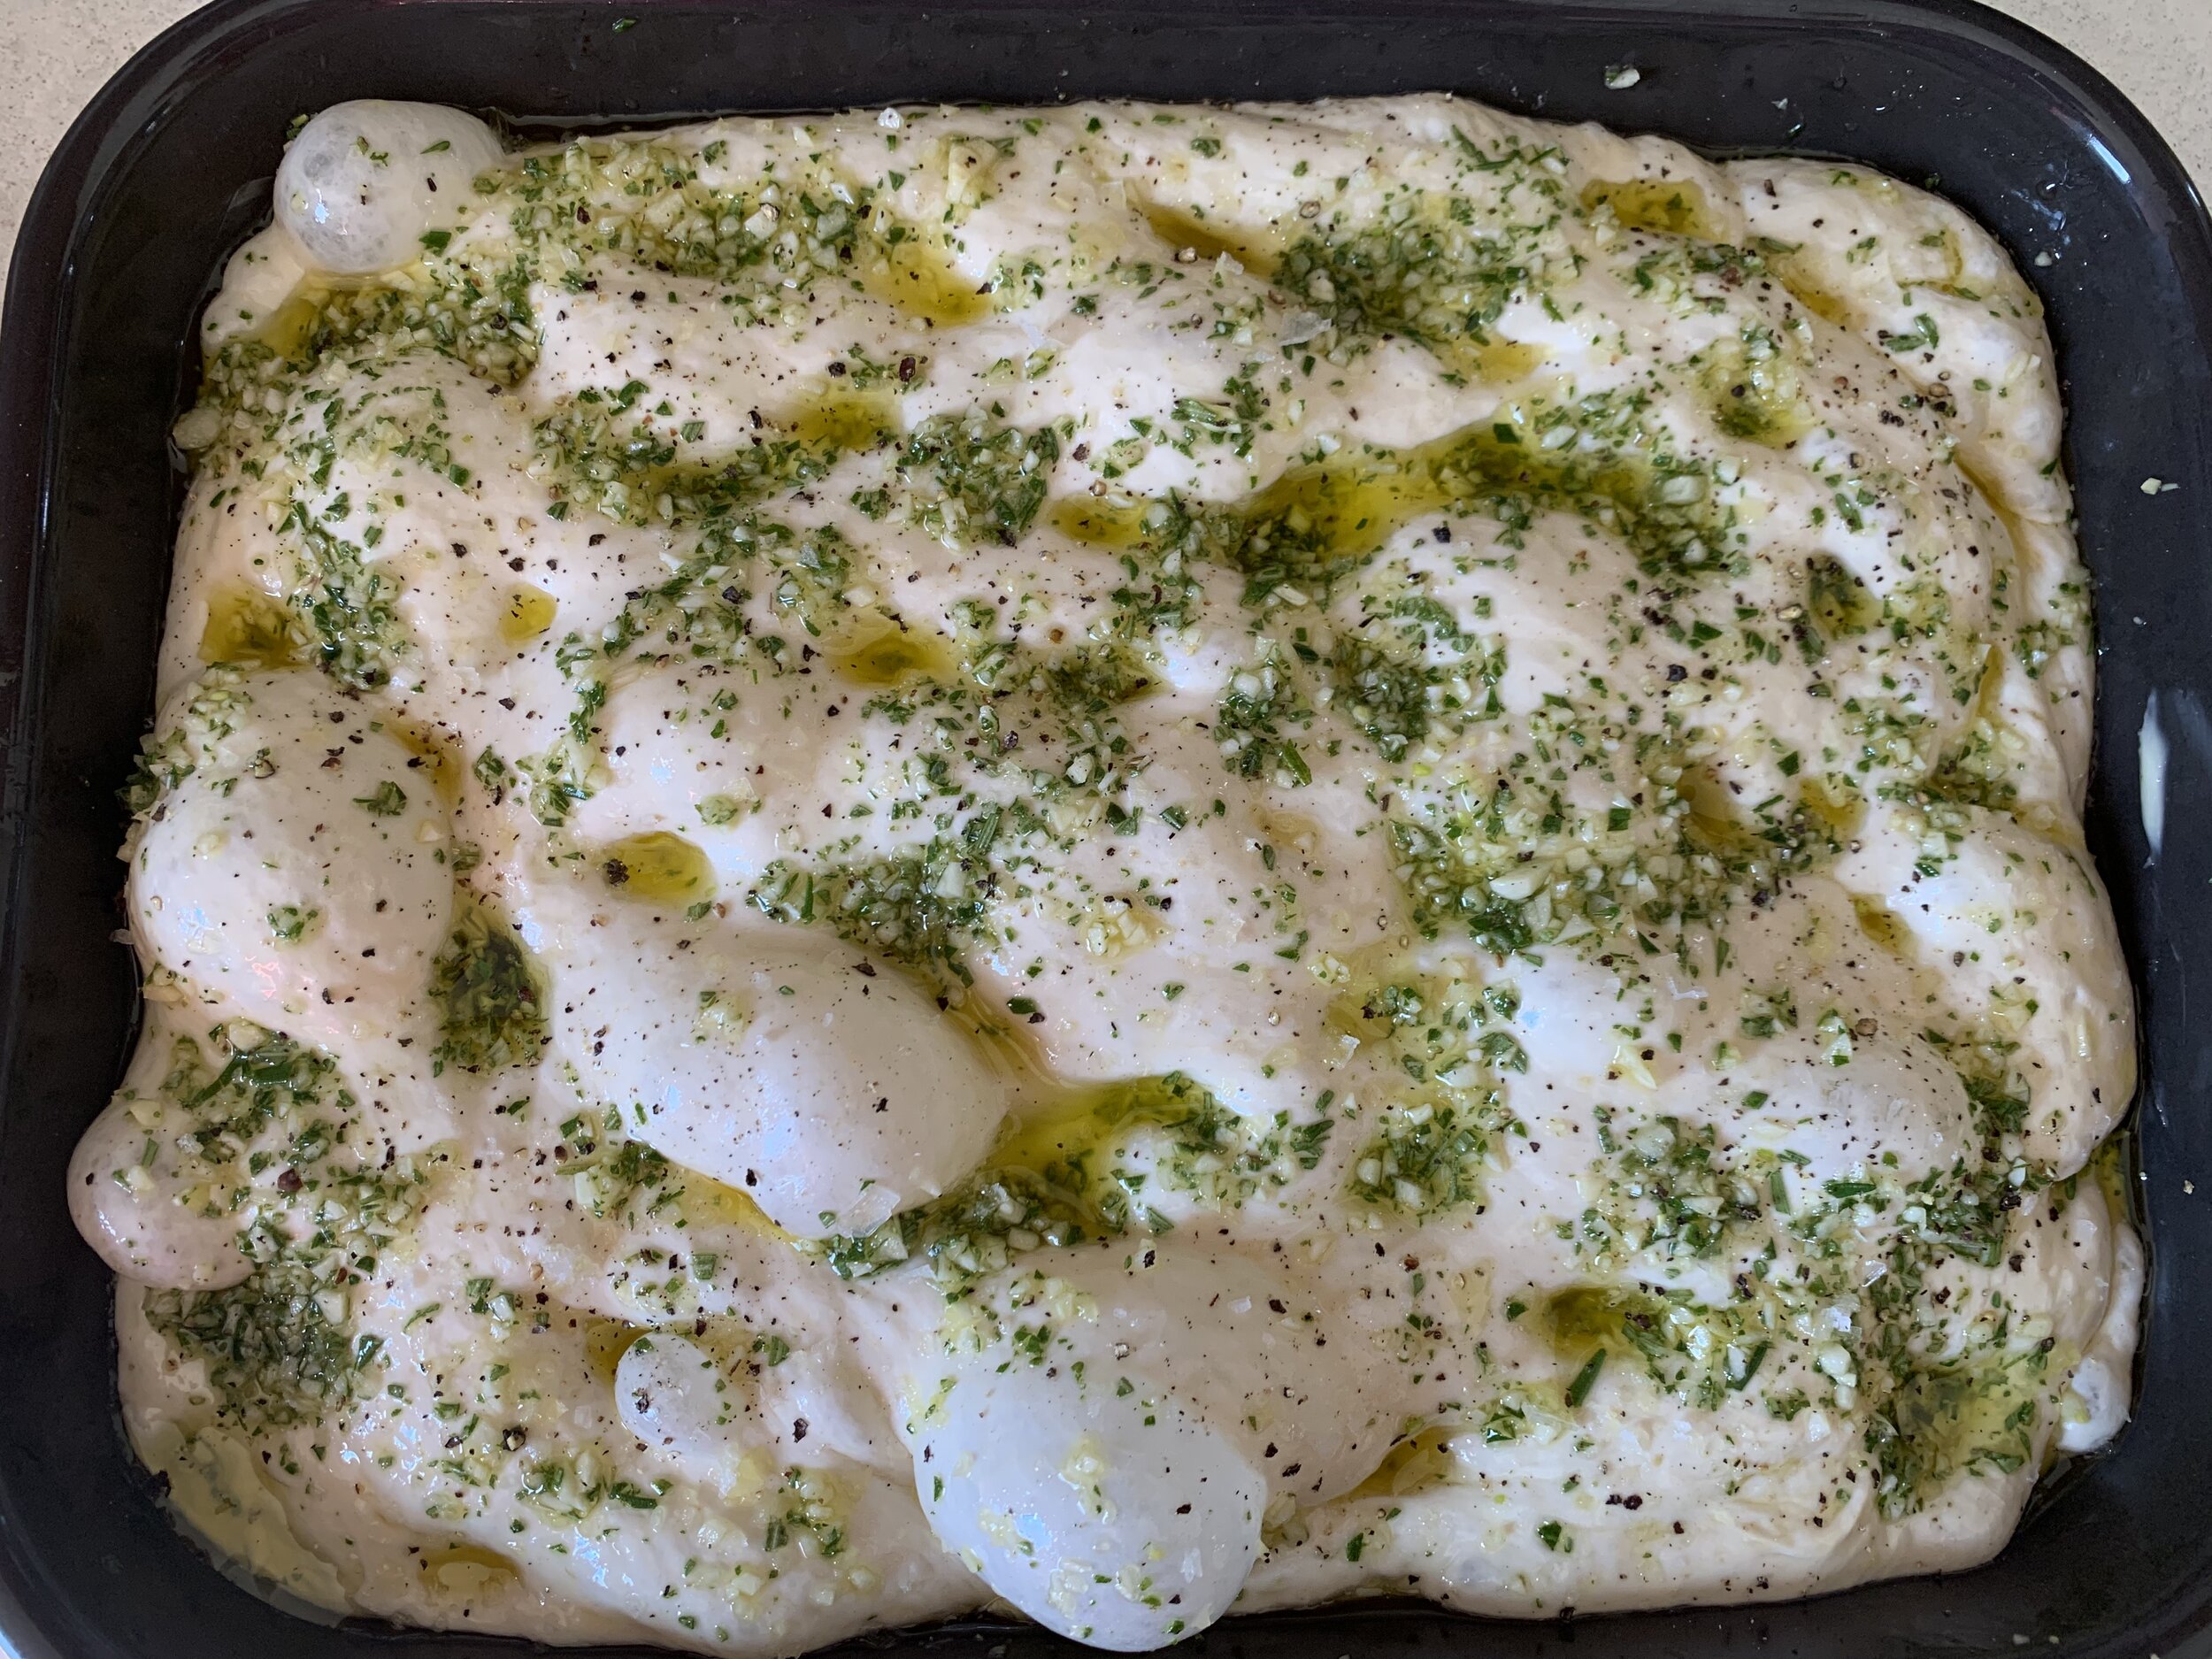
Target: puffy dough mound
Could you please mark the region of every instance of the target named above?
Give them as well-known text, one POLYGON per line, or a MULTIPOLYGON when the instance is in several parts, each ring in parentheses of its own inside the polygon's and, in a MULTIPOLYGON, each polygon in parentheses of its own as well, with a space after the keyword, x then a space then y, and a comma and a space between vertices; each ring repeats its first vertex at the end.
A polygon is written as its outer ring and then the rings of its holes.
POLYGON ((127 903, 145 953, 210 999, 269 1027, 326 1048, 390 1032, 418 1007, 452 916, 453 884, 444 856, 449 818, 421 762, 361 703, 342 696, 319 675, 298 672, 245 678, 215 716, 197 714, 195 764, 155 807, 132 856, 127 903))
POLYGON ((967 1036, 895 971, 852 950, 769 934, 710 944, 656 926, 641 916, 631 925, 580 928, 565 954, 567 982, 558 989, 557 1041, 584 1072, 588 1087, 623 1110, 638 1137, 678 1163, 746 1193, 777 1225, 804 1238, 867 1233, 899 1211, 940 1194, 981 1161, 1005 1112, 1003 1088, 967 1036))
POLYGON ((926 1369, 910 1391, 930 1401, 908 1426, 919 1494, 939 1538, 983 1574, 994 1590, 1048 1626, 1097 1647, 1130 1651, 1161 1646, 1202 1629, 1233 1605, 1256 1556, 1261 1525, 1271 1507, 1308 1504, 1348 1491, 1375 1470, 1402 1420, 1368 1388, 1344 1330, 1290 1283, 1232 1255, 1111 1240, 1055 1258, 1049 1276, 1025 1263, 979 1293, 1004 1334, 963 1356, 948 1378, 926 1369))
POLYGON ((189 1112, 165 1096, 160 1085, 173 1060, 167 1044, 148 1041, 134 1055, 124 1087, 87 1130, 73 1152, 66 1182, 71 1211, 80 1233, 117 1274, 137 1284, 202 1292, 234 1285, 248 1277, 251 1264, 239 1247, 240 1217, 229 1206, 182 1201, 204 1175, 186 1138, 200 1126, 189 1112))
POLYGON ((2030 1102, 2024 1126, 2029 1153, 2068 1175, 2081 1166, 2124 1110, 2136 1081, 2132 995, 2108 902, 2094 871, 2070 849, 1996 812, 1966 808, 1969 830, 1954 847, 1920 833, 1900 813, 1870 823, 1836 873, 1848 887, 1878 893, 1926 963, 1949 965, 1954 985, 1986 1000, 1974 1010, 2018 1046, 2013 1060, 2027 1086, 2030 1102), (1931 844, 1941 844, 1947 856, 1931 856, 1931 844))
POLYGON ((430 104, 362 100, 332 105, 311 119, 292 141, 279 168, 274 194, 277 214, 312 265, 334 275, 365 275, 399 267, 421 256, 425 234, 461 224, 474 203, 473 179, 501 159, 501 145, 488 126, 460 111, 430 104))
POLYGON ((1112 1651, 1149 1651, 1209 1626, 1233 1604, 1258 1553, 1266 1481, 1234 1444, 1174 1399, 1145 1386, 1122 1389, 1111 1369, 1002 1364, 995 1349, 959 1365, 942 1420, 914 1441, 917 1484, 937 1537, 983 1577, 994 1590, 1049 1630, 1112 1651))

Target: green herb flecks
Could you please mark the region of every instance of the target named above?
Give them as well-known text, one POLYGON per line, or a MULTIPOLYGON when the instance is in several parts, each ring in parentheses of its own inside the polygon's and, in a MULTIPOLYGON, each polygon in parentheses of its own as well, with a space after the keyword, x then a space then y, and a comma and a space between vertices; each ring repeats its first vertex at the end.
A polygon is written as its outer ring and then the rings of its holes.
POLYGON ((1060 434, 1050 426, 1029 432, 1001 423, 979 409, 964 414, 933 417, 910 434, 899 454, 897 471, 915 523, 947 546, 955 549, 987 543, 1012 545, 1026 534, 1044 503, 1051 470, 1060 456, 1060 434))
POLYGON ((355 1397, 362 1363, 375 1350, 357 1346, 342 1319, 333 1318, 328 1308, 345 1300, 325 1279, 296 1260, 282 1258, 257 1267, 243 1284, 205 1294, 158 1289, 145 1293, 149 1323, 184 1354, 203 1362, 223 1417, 254 1432, 319 1419, 355 1397))
POLYGON ((779 860, 771 864, 748 897, 764 914, 787 923, 823 923, 853 944, 878 950, 907 965, 937 971, 965 983, 972 978, 963 958, 968 946, 992 938, 987 898, 994 875, 987 861, 972 855, 960 841, 940 835, 918 852, 810 870, 779 860))
POLYGON ((548 1041, 542 973, 511 927, 479 902, 465 902, 450 939, 434 963, 429 995, 440 1012, 441 1039, 433 1052, 433 1074, 441 1073, 449 1066, 475 1073, 534 1063, 548 1041))

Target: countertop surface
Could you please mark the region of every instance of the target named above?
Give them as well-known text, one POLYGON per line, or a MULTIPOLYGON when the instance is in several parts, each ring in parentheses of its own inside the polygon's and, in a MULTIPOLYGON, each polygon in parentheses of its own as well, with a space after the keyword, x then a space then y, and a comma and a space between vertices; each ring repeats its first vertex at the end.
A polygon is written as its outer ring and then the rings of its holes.
MULTIPOLYGON (((194 11, 197 0, 0 0, 12 23, 9 52, 0 58, 0 277, 24 206, 49 154, 74 116, 111 73, 164 27, 194 11)), ((2212 172, 2212 0, 1993 0, 1994 5, 2055 37, 2110 78, 2161 129, 2201 185, 2212 172)))

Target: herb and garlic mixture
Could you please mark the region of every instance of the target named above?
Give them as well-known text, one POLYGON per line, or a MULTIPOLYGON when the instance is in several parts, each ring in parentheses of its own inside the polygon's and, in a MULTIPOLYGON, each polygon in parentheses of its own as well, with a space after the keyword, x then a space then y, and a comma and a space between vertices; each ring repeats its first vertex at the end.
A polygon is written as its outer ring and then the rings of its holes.
POLYGON ((1298 106, 928 109, 746 120, 514 150, 457 111, 354 103, 307 120, 204 324, 204 396, 176 430, 192 461, 159 682, 124 854, 148 1014, 138 1056, 72 1167, 78 1223, 117 1271, 124 1420, 187 1521, 291 1596, 424 1624, 766 1655, 993 1607, 1111 1650, 1163 1647, 1228 1613, 1378 1592, 1504 1616, 1791 1596, 1987 1558, 2055 1459, 2100 1446, 2124 1419, 2143 1267, 2106 1142, 2133 1085, 2131 994, 2081 831, 2092 665, 2049 350, 2036 301, 1987 234, 1941 200, 1853 166, 1735 161, 1427 96, 1298 106))

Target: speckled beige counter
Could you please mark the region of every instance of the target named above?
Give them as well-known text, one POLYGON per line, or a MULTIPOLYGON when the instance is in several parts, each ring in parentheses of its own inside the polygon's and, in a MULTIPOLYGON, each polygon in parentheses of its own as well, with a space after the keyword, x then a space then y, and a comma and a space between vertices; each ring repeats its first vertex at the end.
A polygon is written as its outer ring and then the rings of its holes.
MULTIPOLYGON (((0 0, 9 24, 10 51, 0 58, 0 273, 4 273, 21 211, 48 155, 80 109, 111 73, 145 42, 196 8, 190 0, 0 0)), ((1997 6, 2056 37, 2115 81, 2155 122, 2200 180, 2212 179, 2212 0, 1994 0, 1997 6)))

